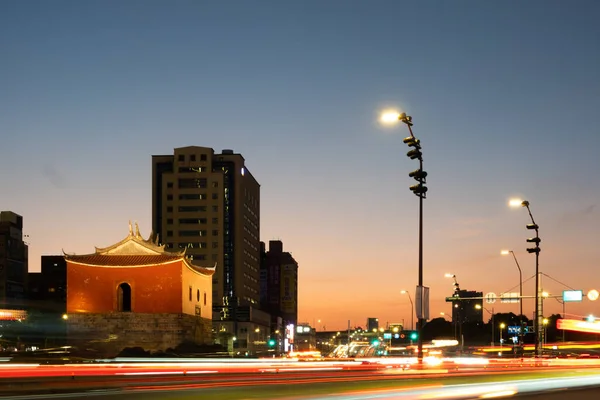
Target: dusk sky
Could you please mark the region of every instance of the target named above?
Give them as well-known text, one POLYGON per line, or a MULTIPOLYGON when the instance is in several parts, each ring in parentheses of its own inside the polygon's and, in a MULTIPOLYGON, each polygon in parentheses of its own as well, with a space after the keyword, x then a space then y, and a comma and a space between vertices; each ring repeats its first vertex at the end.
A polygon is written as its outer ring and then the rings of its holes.
MULTIPOLYGON (((443 298, 452 294, 452 282, 443 273, 455 273, 463 289, 493 292, 518 291, 519 275, 513 259, 499 254, 502 248, 515 250, 526 280, 534 275, 534 256, 526 253, 529 218, 525 209, 509 209, 510 197, 527 198, 541 231, 540 270, 554 279, 544 278, 544 289, 556 295, 568 286, 580 290, 600 289, 600 121, 600 1, 403 1, 399 0, 195 1, 51 1, 5 0, 0 2, 0 209, 21 213, 30 245, 30 270, 39 271, 41 254, 88 253, 126 237, 129 220, 137 221, 145 237, 151 230, 151 154, 172 154, 174 148, 193 145, 235 150, 245 157, 247 167, 261 184, 261 240, 280 239, 299 263, 299 319, 331 330, 364 325, 367 317, 379 317, 380 323, 410 321, 410 304, 402 289, 414 292, 417 281, 418 198, 407 189, 414 181, 407 176, 419 163, 406 157, 406 126, 382 127, 378 122, 379 111, 392 107, 414 116, 414 134, 421 139, 429 190, 425 205, 424 284, 431 287, 431 318, 451 309, 443 298)), ((566 312, 577 317, 600 312, 600 302, 568 303, 566 312)), ((562 312, 562 305, 547 299, 545 314, 562 312)), ((518 305, 495 304, 495 311, 518 311, 518 305)), ((524 301, 525 314, 532 318, 534 301, 524 301)), ((533 278, 524 285, 525 295, 534 295, 533 278)))

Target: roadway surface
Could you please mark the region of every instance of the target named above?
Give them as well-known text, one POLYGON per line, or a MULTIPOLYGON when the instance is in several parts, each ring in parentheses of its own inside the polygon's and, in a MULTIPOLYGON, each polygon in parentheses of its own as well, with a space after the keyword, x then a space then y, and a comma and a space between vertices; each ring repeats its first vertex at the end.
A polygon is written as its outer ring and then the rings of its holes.
POLYGON ((195 399, 224 400, 270 399, 354 400, 379 399, 473 399, 515 397, 527 399, 600 399, 600 389, 589 389, 600 386, 600 366, 587 363, 575 362, 570 365, 557 365, 547 364, 543 366, 503 361, 494 365, 459 365, 449 361, 422 369, 387 359, 387 363, 338 362, 268 363, 147 363, 76 365, 3 365, 0 369, 0 396, 4 399, 23 400, 96 397, 101 400, 124 399, 176 399, 180 400, 195 399))

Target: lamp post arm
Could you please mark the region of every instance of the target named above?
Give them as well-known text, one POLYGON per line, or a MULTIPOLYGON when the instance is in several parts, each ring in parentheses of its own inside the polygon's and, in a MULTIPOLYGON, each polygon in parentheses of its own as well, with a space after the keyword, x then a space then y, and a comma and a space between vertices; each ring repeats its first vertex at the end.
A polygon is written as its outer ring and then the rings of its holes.
POLYGON ((536 224, 536 223, 532 214, 531 209, 530 211, 530 207, 527 203, 526 207, 529 214, 530 218, 532 222, 532 224, 536 224))

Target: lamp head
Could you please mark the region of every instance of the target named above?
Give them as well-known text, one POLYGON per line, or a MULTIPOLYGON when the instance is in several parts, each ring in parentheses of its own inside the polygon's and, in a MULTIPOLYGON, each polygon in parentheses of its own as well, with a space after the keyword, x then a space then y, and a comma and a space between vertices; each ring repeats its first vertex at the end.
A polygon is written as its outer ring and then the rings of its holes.
POLYGON ((509 206, 512 207, 520 207, 518 206, 524 207, 529 206, 529 202, 521 199, 511 199, 509 202, 509 206))
POLYGON ((506 255, 510 254, 511 251, 509 250, 501 250, 501 255, 506 255))
POLYGON ((394 124, 401 120, 401 115, 403 114, 400 114, 396 111, 392 110, 388 110, 383 112, 380 117, 380 122, 387 125, 394 124))

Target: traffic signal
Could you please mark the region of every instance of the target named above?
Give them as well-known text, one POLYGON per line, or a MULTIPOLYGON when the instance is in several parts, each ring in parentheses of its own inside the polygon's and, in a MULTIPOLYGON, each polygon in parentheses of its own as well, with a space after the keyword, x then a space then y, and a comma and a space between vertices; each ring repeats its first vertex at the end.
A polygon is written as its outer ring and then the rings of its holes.
POLYGON ((415 195, 420 196, 424 196, 426 193, 428 189, 427 187, 420 183, 420 184, 410 186, 409 188, 415 195))
MULTIPOLYGON (((536 237, 526 239, 526 242, 530 243, 534 243, 536 247, 534 248, 528 248, 527 251, 529 253, 534 253, 539 254, 541 250, 540 248, 540 244, 541 240, 540 238, 536 236, 536 237)), ((539 228, 537 224, 527 224, 527 229, 537 230, 536 231, 537 233, 538 228, 539 228)))
POLYGON ((402 141, 410 147, 414 147, 414 149, 413 149, 408 152, 407 151, 407 156, 411 159, 421 159, 422 157, 420 141, 417 139, 411 136, 404 139, 402 141))
POLYGON ((379 346, 380 343, 378 339, 376 339, 372 341, 372 345, 375 346, 379 346))
POLYGON ((268 346, 270 347, 274 347, 276 344, 276 340, 274 339, 269 339, 268 342, 268 346))
POLYGON ((418 339, 418 333, 416 332, 412 332, 410 335, 410 339, 413 340, 413 341, 418 339))
POLYGON ((420 169, 419 169, 409 173, 409 177, 413 178, 418 181, 422 181, 421 180, 425 181, 425 179, 427 176, 427 172, 424 171, 420 169))
POLYGON ((420 161, 421 167, 418 169, 409 173, 409 177, 414 179, 419 183, 408 188, 416 195, 421 198, 425 198, 428 188, 423 185, 426 183, 427 172, 422 170, 422 161, 423 161, 420 142, 419 140, 413 136, 403 138, 403 142, 414 149, 407 152, 407 156, 411 159, 417 159, 420 161))

